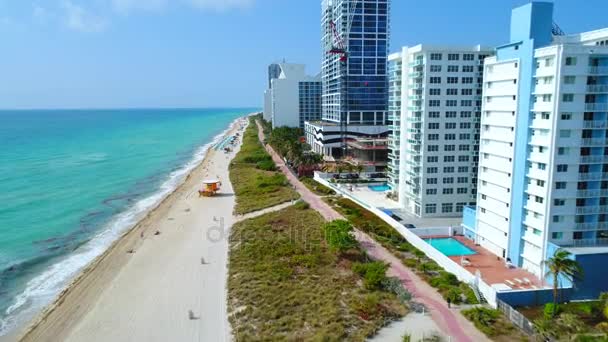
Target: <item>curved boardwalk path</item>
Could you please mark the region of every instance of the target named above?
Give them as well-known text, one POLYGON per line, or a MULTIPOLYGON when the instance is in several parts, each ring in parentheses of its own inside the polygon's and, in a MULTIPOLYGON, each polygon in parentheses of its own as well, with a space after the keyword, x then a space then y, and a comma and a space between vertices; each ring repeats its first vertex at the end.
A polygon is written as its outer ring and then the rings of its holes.
MULTIPOLYGON (((420 278, 391 253, 365 233, 355 230, 355 236, 367 253, 375 259, 390 263, 389 275, 398 277, 416 299, 416 301, 425 305, 433 318, 444 334, 451 337, 451 341, 467 342, 490 341, 487 337, 474 327, 472 323, 462 316, 458 310, 448 308, 446 303, 438 292, 420 278)), ((283 161, 269 145, 264 145, 276 164, 300 194, 302 199, 307 202, 327 220, 345 219, 318 196, 311 192, 285 165, 283 161)), ((258 136, 260 141, 264 141, 264 133, 261 124, 256 121, 258 128, 258 136)))

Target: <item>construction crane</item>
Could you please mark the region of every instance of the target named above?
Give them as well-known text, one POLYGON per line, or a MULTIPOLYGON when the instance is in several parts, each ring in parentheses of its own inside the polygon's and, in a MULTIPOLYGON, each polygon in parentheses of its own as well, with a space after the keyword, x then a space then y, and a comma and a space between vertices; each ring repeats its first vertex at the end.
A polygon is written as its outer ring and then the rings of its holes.
POLYGON ((552 27, 552 35, 555 36, 564 36, 565 34, 563 30, 561 29, 557 23, 553 22, 552 27))
MULTIPOLYGON (((340 107, 340 136, 343 158, 347 156, 348 109, 348 65, 349 51, 348 47, 349 43, 349 37, 354 17, 361 0, 346 0, 348 5, 347 14, 347 21, 346 30, 340 33, 335 22, 332 18, 329 23, 333 38, 331 49, 329 51, 330 54, 339 55, 339 60, 342 67, 341 70, 341 82, 343 98, 341 97, 342 104, 340 107)), ((330 2, 330 12, 333 17, 335 6, 334 2, 330 2)))

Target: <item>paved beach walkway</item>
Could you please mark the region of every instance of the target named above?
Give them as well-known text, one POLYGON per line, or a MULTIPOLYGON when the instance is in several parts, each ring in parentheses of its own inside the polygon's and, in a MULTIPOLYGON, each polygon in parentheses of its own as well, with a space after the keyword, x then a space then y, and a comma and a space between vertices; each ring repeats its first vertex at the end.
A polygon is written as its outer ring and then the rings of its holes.
MULTIPOLYGON (((452 341, 465 342, 490 341, 486 336, 474 327, 472 323, 462 316, 458 310, 454 308, 450 309, 440 294, 433 288, 421 279, 411 270, 401 263, 401 261, 368 235, 356 229, 355 237, 370 256, 375 259, 390 263, 388 274, 399 278, 418 303, 424 304, 429 311, 431 316, 444 334, 450 337, 452 341)), ((344 217, 337 212, 311 191, 287 168, 282 159, 269 145, 264 145, 276 164, 285 175, 301 196, 301 199, 307 202, 327 220, 344 219, 344 217)), ((265 137, 261 124, 256 121, 258 128, 258 134, 260 141, 264 141, 265 137)))

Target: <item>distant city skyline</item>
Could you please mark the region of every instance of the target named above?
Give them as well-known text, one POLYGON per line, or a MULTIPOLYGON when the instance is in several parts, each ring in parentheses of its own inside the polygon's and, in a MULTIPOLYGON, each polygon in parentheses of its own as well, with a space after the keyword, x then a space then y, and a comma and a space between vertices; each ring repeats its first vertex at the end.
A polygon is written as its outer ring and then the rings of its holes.
MULTIPOLYGON (((223 107, 262 107, 262 93, 267 85, 267 65, 273 62, 282 61, 305 64, 310 74, 319 73, 321 64, 320 20, 321 10, 320 1, 270 0, 109 0, 87 1, 80 0, 18 1, 0 0, 0 36, 3 42, 3 54, 0 65, 0 109, 61 108, 223 107)), ((491 7, 486 0, 470 0, 465 2, 425 1, 413 7, 411 1, 395 0, 392 4, 390 52, 394 52, 403 45, 428 44, 466 44, 472 41, 494 47, 507 41, 510 8, 530 2, 526 0, 493 1, 491 7)), ((608 26, 602 9, 608 9, 604 0, 555 0, 555 20, 566 33, 585 31, 608 26)))

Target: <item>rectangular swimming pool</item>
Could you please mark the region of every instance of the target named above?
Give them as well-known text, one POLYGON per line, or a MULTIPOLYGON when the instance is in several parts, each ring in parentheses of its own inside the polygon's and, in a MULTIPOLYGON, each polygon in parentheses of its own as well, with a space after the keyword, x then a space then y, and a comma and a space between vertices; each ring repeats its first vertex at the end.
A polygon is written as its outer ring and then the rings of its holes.
POLYGON ((451 256, 472 255, 477 253, 468 247, 457 240, 452 238, 428 238, 423 240, 425 241, 443 254, 447 256, 451 256))
POLYGON ((376 192, 382 192, 390 190, 390 187, 386 184, 381 184, 383 185, 378 185, 368 186, 369 189, 376 192))

